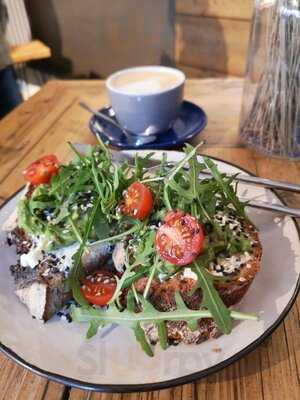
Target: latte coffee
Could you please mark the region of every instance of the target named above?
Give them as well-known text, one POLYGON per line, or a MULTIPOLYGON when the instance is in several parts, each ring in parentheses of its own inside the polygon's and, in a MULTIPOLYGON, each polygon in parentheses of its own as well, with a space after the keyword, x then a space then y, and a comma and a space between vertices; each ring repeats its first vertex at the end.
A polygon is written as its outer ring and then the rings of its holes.
POLYGON ((111 85, 117 90, 124 93, 133 94, 139 94, 141 95, 155 93, 173 88, 180 84, 182 77, 176 73, 164 70, 153 70, 145 68, 146 69, 140 69, 132 70, 115 76, 111 81, 111 85))

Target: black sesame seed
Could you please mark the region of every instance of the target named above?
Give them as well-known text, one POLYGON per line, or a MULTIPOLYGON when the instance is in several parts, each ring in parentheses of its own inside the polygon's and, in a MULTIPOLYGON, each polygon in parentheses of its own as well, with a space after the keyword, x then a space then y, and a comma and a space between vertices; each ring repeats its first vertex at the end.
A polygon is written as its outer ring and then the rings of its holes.
POLYGON ((66 314, 66 318, 69 324, 70 323, 72 322, 72 318, 70 314, 66 314))

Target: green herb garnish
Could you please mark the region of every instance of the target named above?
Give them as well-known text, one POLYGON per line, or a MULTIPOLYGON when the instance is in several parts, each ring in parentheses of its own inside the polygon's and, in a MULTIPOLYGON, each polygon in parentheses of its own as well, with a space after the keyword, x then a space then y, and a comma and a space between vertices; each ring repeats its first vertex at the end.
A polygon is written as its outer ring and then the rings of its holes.
MULTIPOLYGON (((167 342, 166 321, 186 321, 190 329, 195 330, 198 325, 197 321, 202 318, 213 318, 212 312, 204 309, 196 310, 191 310, 187 308, 179 293, 176 293, 175 299, 177 307, 175 311, 161 312, 155 309, 152 304, 141 296, 139 296, 139 302, 143 309, 139 311, 134 299, 133 293, 129 292, 126 310, 120 311, 114 303, 106 310, 98 310, 91 308, 87 309, 78 307, 73 307, 71 311, 72 319, 76 322, 89 322, 93 326, 88 330, 89 335, 92 333, 96 334, 96 327, 103 327, 109 324, 115 323, 121 325, 132 328, 142 347, 148 355, 152 355, 152 349, 150 352, 150 346, 141 327, 143 325, 154 324, 158 330, 160 344, 162 348, 167 348, 167 342)), ((235 311, 229 311, 230 317, 239 320, 258 320, 257 316, 251 314, 247 314, 235 311)))

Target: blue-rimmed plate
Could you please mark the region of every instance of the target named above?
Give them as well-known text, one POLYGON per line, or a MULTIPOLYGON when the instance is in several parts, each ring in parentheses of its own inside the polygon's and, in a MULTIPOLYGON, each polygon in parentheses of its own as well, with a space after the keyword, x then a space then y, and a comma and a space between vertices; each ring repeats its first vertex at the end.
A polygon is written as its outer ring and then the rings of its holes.
MULTIPOLYGON (((123 131, 112 124, 104 120, 97 116, 93 116, 90 120, 89 126, 92 133, 95 134, 99 134, 102 139, 103 140, 113 146, 123 149, 165 149, 171 147, 178 146, 191 139, 203 130, 207 123, 207 117, 202 108, 188 101, 183 101, 179 115, 172 128, 157 135, 156 140, 150 140, 146 143, 142 141, 138 143, 134 143, 132 139, 125 135, 123 131)), ((105 107, 99 111, 113 119, 110 107, 105 107)))

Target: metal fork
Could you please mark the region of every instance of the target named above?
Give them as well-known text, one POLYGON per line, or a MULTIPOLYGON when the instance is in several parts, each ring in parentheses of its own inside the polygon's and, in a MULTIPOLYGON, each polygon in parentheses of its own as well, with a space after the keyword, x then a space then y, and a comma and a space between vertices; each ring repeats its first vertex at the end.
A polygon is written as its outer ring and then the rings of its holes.
MULTIPOLYGON (((300 193, 300 185, 267 179, 248 175, 243 174, 236 176, 234 176, 234 180, 237 181, 267 188, 286 190, 300 193)), ((271 204, 266 202, 253 200, 241 199, 243 201, 248 201, 247 206, 290 216, 300 218, 300 209, 294 208, 289 207, 277 204, 271 204)), ((134 158, 132 156, 113 150, 112 152, 113 156, 116 161, 121 162, 127 161, 132 166, 134 162, 134 158)), ((149 165, 148 172, 152 169, 156 169, 160 164, 160 162, 155 160, 149 160, 149 165)), ((204 179, 212 176, 208 170, 204 170, 199 174, 199 178, 204 179)), ((169 167, 173 167, 175 164, 170 162, 166 164, 169 167)), ((233 175, 227 174, 226 173, 228 178, 233 175)))
MULTIPOLYGON (((242 182, 267 188, 286 190, 300 193, 300 185, 294 184, 262 178, 254 176, 250 176, 243 174, 236 176, 234 176, 234 180, 242 182)), ((277 204, 272 204, 265 202, 261 201, 249 200, 247 206, 286 215, 293 217, 300 218, 300 209, 294 208, 289 207, 277 204)), ((131 155, 127 154, 114 150, 110 150, 114 160, 119 163, 126 161, 130 165, 134 166, 134 159, 131 155)), ((156 168, 160 165, 160 162, 156 160, 149 160, 149 166, 148 171, 154 170, 156 168)), ((75 146, 83 155, 86 151, 86 145, 82 144, 75 144, 75 146)), ((198 177, 202 179, 209 177, 211 177, 211 173, 208 171, 202 171, 198 177)), ((172 167, 176 164, 170 162, 166 164, 168 167, 172 167)), ((227 176, 229 177, 232 175, 228 174, 227 176)), ((241 200, 247 201, 247 199, 243 199, 241 200)))

